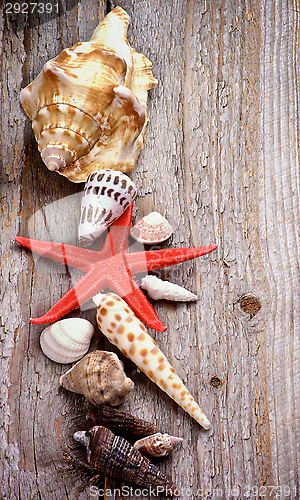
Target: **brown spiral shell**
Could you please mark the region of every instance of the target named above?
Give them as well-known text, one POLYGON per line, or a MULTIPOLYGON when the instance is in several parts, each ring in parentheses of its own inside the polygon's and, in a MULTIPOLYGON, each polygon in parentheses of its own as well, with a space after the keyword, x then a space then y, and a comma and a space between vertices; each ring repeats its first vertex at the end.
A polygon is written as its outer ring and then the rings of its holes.
POLYGON ((160 487, 158 491, 170 495, 177 494, 178 490, 177 486, 164 474, 135 448, 125 439, 116 435, 108 429, 102 426, 95 426, 86 431, 75 432, 74 439, 85 445, 87 450, 87 460, 93 468, 112 477, 127 481, 141 486, 155 488, 160 487))
POLYGON ((139 418, 116 408, 113 408, 106 404, 93 407, 88 413, 86 418, 95 425, 100 425, 108 428, 112 431, 122 435, 135 436, 147 436, 157 432, 157 426, 154 424, 139 418))

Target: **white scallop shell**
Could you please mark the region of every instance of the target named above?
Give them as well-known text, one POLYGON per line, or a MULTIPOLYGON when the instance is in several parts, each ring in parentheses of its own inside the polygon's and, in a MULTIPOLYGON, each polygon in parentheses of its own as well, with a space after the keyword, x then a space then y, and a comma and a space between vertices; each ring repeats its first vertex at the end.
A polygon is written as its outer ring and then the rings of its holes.
POLYGON ((151 275, 147 275, 146 277, 142 279, 141 288, 146 290, 148 294, 152 299, 157 300, 163 299, 177 301, 195 301, 200 299, 197 296, 185 288, 167 281, 161 280, 155 276, 151 275))
POLYGON ((87 180, 81 206, 81 217, 79 227, 79 241, 80 245, 85 247, 91 245, 95 239, 99 237, 115 220, 119 218, 136 197, 137 189, 132 180, 126 175, 118 171, 109 169, 94 171, 87 180))
POLYGON ((139 242, 146 244, 153 244, 160 243, 164 241, 170 237, 173 232, 173 228, 165 218, 160 213, 156 212, 152 212, 141 219, 131 228, 130 233, 133 238, 139 242))
POLYGON ((85 355, 89 348, 90 342, 94 332, 94 327, 90 322, 82 318, 66 318, 50 325, 42 333, 40 339, 40 343, 42 350, 47 357, 56 362, 65 364, 77 361, 85 355))

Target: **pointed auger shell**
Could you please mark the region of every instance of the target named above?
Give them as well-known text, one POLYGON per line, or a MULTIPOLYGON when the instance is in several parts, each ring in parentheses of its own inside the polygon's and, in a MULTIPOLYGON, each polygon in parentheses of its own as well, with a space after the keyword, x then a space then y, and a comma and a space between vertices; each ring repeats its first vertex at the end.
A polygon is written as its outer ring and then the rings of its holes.
POLYGON ((111 406, 104 404, 90 409, 86 417, 88 421, 92 422, 95 425, 100 425, 108 428, 112 431, 118 434, 132 436, 146 436, 157 432, 157 426, 154 424, 111 406))
POLYGON ((125 301, 112 292, 104 295, 99 294, 97 313, 97 322, 99 327, 109 341, 118 347, 124 355, 131 359, 138 367, 142 371, 175 401, 201 425, 206 429, 211 428, 211 423, 200 408, 164 355, 141 322, 134 314, 125 301))
POLYGON ((93 468, 112 477, 117 478, 145 487, 150 487, 153 491, 156 487, 160 493, 164 493, 168 495, 174 495, 178 493, 178 487, 164 474, 125 439, 116 435, 108 429, 102 426, 95 426, 86 431, 79 431, 74 434, 74 439, 86 446, 88 462, 93 468))
POLYGON ((32 126, 42 158, 49 170, 54 170, 75 182, 85 182, 89 174, 97 169, 109 168, 121 171, 127 171, 133 169, 143 145, 143 136, 147 118, 146 109, 147 91, 158 84, 151 71, 152 64, 144 55, 136 52, 129 44, 126 36, 129 17, 122 8, 117 7, 102 20, 88 42, 79 42, 71 48, 65 49, 60 55, 46 63, 43 69, 33 82, 21 91, 20 98, 23 107, 32 122, 32 126))

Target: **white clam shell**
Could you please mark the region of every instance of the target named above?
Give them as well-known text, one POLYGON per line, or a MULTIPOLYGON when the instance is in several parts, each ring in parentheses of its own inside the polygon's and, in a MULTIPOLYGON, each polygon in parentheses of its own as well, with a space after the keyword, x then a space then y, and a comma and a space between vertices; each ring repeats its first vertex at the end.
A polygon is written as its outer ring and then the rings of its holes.
POLYGON ((142 279, 141 288, 147 291, 148 294, 152 299, 157 300, 163 299, 177 301, 195 301, 200 299, 196 295, 183 287, 172 283, 168 281, 161 280, 155 276, 149 275, 142 279))
POLYGON ((165 218, 160 213, 156 212, 152 212, 141 219, 132 227, 130 231, 130 235, 136 240, 144 244, 153 244, 160 243, 164 241, 170 237, 173 232, 173 228, 165 218))
POLYGON ((64 364, 76 362, 85 355, 89 348, 90 342, 94 332, 94 327, 90 322, 82 318, 66 318, 55 323, 47 327, 42 333, 40 339, 41 348, 45 355, 53 361, 64 364))
POLYGON ((96 171, 91 174, 86 183, 81 206, 81 216, 78 233, 80 245, 85 247, 91 245, 95 239, 99 237, 115 220, 119 218, 136 197, 137 189, 132 180, 126 175, 120 172, 110 169, 96 171))

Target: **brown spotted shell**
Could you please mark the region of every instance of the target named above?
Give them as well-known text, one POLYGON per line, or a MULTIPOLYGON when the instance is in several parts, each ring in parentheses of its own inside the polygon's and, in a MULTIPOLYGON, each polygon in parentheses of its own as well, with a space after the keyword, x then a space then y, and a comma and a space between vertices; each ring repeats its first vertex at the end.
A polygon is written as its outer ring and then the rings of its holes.
POLYGON ((115 353, 104 351, 93 351, 76 363, 73 367, 60 377, 60 383, 64 388, 76 393, 83 394, 87 400, 96 405, 104 403, 108 403, 113 406, 120 404, 128 393, 133 389, 134 385, 133 381, 127 377, 123 369, 123 365, 115 353))
POLYGON ((88 42, 79 42, 71 48, 65 49, 60 55, 46 63, 42 71, 31 84, 21 91, 20 99, 23 107, 32 121, 33 129, 43 161, 50 170, 54 170, 75 182, 85 182, 89 174, 96 169, 109 168, 121 171, 132 170, 143 145, 143 134, 147 119, 146 111, 147 91, 157 84, 151 72, 151 62, 143 55, 136 52, 128 43, 126 34, 130 16, 121 8, 117 7, 102 20, 88 42))
POLYGON ((117 408, 113 408, 106 404, 105 404, 94 407, 89 411, 86 418, 95 425, 101 425, 108 428, 112 431, 118 434, 132 436, 146 436, 157 432, 157 426, 149 422, 132 415, 117 408))
POLYGON ((155 433, 146 437, 135 442, 133 446, 137 449, 143 454, 158 457, 164 456, 170 453, 177 445, 177 444, 184 439, 180 438, 166 434, 159 433, 155 433))
POLYGON ((178 494, 178 489, 174 483, 154 465, 136 449, 124 438, 116 435, 108 429, 102 426, 94 426, 88 430, 75 432, 74 439, 85 445, 87 452, 87 459, 91 466, 100 472, 103 472, 109 476, 130 482, 144 487, 159 488, 160 493, 164 493, 170 495, 178 494))

